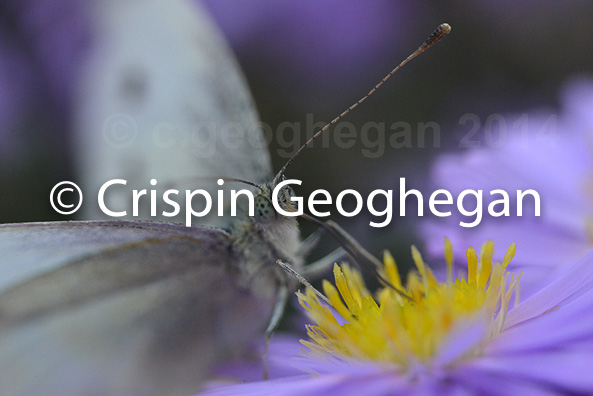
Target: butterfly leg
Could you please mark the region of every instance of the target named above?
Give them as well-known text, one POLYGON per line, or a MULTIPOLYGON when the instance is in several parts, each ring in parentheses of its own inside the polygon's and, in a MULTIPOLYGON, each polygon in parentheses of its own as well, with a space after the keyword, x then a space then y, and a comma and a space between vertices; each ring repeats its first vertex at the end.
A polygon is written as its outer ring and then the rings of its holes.
POLYGON ((362 263, 362 268, 369 270, 386 286, 391 288, 397 292, 403 297, 411 301, 411 297, 407 295, 404 291, 392 285, 380 272, 384 265, 374 256, 365 249, 349 234, 336 223, 331 220, 323 223, 330 233, 360 267, 362 263))
POLYGON ((324 231, 322 228, 318 228, 306 238, 302 241, 298 249, 297 253, 304 257, 308 255, 317 245, 324 231))
POLYGON ((293 268, 289 264, 285 263, 280 260, 277 260, 277 264, 287 273, 291 276, 295 278, 304 286, 314 291, 317 296, 330 305, 332 304, 327 297, 320 292, 308 282, 308 280, 300 274, 293 268))
POLYGON ((337 261, 343 258, 345 251, 358 265, 364 257, 364 261, 373 263, 376 268, 382 268, 382 263, 378 260, 359 244, 355 239, 336 223, 332 221, 322 222, 317 219, 304 214, 304 218, 317 224, 321 227, 304 240, 299 249, 300 254, 305 255, 311 251, 313 247, 317 244, 321 235, 324 231, 334 238, 342 247, 315 262, 308 265, 302 270, 302 275, 309 279, 317 279, 329 268, 337 261))
POLYGON ((318 225, 327 231, 346 252, 352 259, 354 264, 358 265, 360 269, 368 271, 379 279, 385 285, 391 288, 400 294, 404 298, 410 299, 410 297, 403 291, 393 286, 380 272, 383 266, 380 260, 375 257, 365 249, 349 234, 336 223, 332 221, 323 222, 311 216, 305 214, 301 217, 318 225))
POLYGON ((269 346, 272 336, 280 321, 282 317, 288 298, 288 288, 285 284, 281 284, 278 290, 278 294, 276 298, 276 302, 273 311, 272 316, 268 325, 265 332, 265 341, 263 361, 264 373, 264 379, 268 379, 269 374, 268 369, 267 358, 269 346))
MULTIPOLYGON (((353 255, 347 250, 354 258, 359 255, 365 258, 370 262, 375 265, 376 268, 382 268, 383 264, 374 256, 370 253, 353 237, 343 229, 343 228, 333 221, 329 220, 330 221, 325 222, 325 225, 339 235, 340 239, 341 239, 357 254, 353 255)), ((331 234, 335 236, 334 232, 331 234)))
POLYGON ((340 261, 345 257, 346 253, 343 248, 338 248, 327 255, 316 261, 305 266, 302 270, 301 275, 305 278, 312 280, 317 280, 333 266, 333 264, 340 261))
POLYGON ((358 265, 364 263, 373 264, 375 272, 378 268, 382 268, 382 263, 365 249, 349 234, 341 227, 338 224, 331 220, 325 222, 321 221, 314 217, 305 214, 301 217, 318 225, 328 233, 347 253, 358 265))
MULTIPOLYGON (((308 264, 302 269, 302 276, 310 280, 315 280, 320 278, 327 270, 331 268, 334 263, 341 260, 345 256, 345 252, 342 248, 338 248, 315 262, 308 264)), ((323 228, 318 228, 303 241, 300 246, 297 253, 303 257, 309 256, 308 255, 318 243, 322 235, 326 230, 323 228)))

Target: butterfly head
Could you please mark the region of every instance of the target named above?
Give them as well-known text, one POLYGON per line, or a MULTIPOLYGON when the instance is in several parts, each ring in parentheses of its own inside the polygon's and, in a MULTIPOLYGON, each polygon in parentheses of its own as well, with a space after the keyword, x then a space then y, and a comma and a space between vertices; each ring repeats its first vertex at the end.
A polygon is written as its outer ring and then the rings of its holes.
POLYGON ((255 218, 261 222, 270 222, 280 218, 287 218, 277 211, 273 203, 275 198, 278 207, 284 211, 289 212, 295 212, 298 210, 297 203, 292 199, 296 194, 290 185, 285 185, 277 189, 278 184, 285 179, 283 175, 281 178, 276 178, 270 183, 265 183, 259 188, 259 192, 255 197, 255 218))

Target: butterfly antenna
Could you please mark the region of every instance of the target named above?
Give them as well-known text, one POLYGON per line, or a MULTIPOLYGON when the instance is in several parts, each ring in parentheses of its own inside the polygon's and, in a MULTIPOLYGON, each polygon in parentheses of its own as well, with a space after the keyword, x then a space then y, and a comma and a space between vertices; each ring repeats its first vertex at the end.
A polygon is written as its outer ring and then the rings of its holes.
POLYGON ((249 185, 258 189, 261 190, 262 188, 261 186, 255 183, 240 179, 234 178, 221 178, 226 182, 235 182, 244 184, 249 185))
POLYGON ((240 179, 236 178, 218 177, 192 177, 190 178, 185 178, 181 180, 177 180, 174 182, 169 182, 164 185, 173 188, 177 187, 182 184, 180 183, 199 182, 197 183, 204 182, 213 183, 219 180, 223 180, 225 182, 235 182, 244 184, 249 185, 260 190, 263 188, 261 186, 255 183, 240 179))
POLYGON ((320 135, 357 107, 367 99, 401 68, 407 63, 436 43, 450 32, 451 28, 449 24, 443 23, 437 27, 418 49, 408 56, 408 57, 392 70, 365 95, 352 105, 349 107, 318 131, 298 149, 296 153, 287 161, 278 174, 277 177, 283 175, 288 167, 296 157, 320 135))

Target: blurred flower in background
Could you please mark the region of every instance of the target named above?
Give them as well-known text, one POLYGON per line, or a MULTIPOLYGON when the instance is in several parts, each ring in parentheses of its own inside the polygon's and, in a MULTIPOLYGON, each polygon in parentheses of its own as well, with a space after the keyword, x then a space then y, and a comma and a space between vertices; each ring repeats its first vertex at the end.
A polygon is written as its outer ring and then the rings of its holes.
POLYGON ((56 179, 63 179, 72 173, 71 154, 68 135, 75 88, 84 56, 90 45, 89 17, 85 1, 68 0, 59 2, 45 1, 28 2, 6 1, 0 7, 0 182, 2 189, 0 196, 0 222, 34 220, 56 218, 57 214, 51 212, 47 193, 56 179))
POLYGON ((412 3, 401 1, 372 1, 363 3, 353 0, 340 1, 334 0, 319 2, 314 1, 272 2, 265 0, 238 2, 230 0, 205 1, 205 3, 238 55, 249 68, 253 64, 262 69, 258 71, 266 80, 261 83, 270 86, 277 96, 288 96, 290 104, 299 108, 324 107, 331 98, 355 95, 370 88, 362 79, 370 73, 384 73, 390 65, 385 65, 385 53, 392 52, 402 47, 411 49, 409 32, 414 23, 411 17, 414 7, 412 3))
MULTIPOLYGON (((434 218, 426 219, 424 230, 427 247, 431 254, 438 256, 440 249, 440 240, 447 235, 457 245, 475 245, 486 237, 492 238, 498 244, 508 244, 516 240, 520 250, 511 267, 515 271, 526 271, 524 291, 530 294, 537 282, 556 275, 555 271, 560 266, 569 264, 584 256, 593 247, 593 186, 591 179, 593 168, 593 79, 575 79, 565 87, 561 96, 562 106, 560 114, 543 110, 501 117, 502 122, 492 130, 485 131, 486 138, 471 143, 482 148, 471 149, 463 154, 450 154, 437 159, 433 169, 433 187, 447 189, 455 195, 466 189, 490 191, 498 188, 511 193, 517 190, 535 189, 541 197, 541 217, 534 217, 532 205, 521 217, 514 216, 515 210, 511 209, 511 217, 492 217, 486 214, 481 223, 472 229, 459 226, 460 216, 438 219, 434 218)), ((511 208, 516 207, 516 202, 511 201, 511 208)), ((484 207, 488 204, 487 198, 484 207)))
POLYGON ((0 44, 2 68, 0 68, 0 76, 3 89, 0 105, 0 113, 3 135, 15 141, 19 138, 16 132, 18 126, 39 115, 33 112, 50 113, 48 117, 65 127, 68 111, 72 103, 75 84, 84 55, 90 44, 89 17, 85 12, 87 7, 81 1, 69 0, 60 2, 32 2, 24 3, 13 1, 5 2, 0 10, 0 17, 2 21, 0 28, 0 44))

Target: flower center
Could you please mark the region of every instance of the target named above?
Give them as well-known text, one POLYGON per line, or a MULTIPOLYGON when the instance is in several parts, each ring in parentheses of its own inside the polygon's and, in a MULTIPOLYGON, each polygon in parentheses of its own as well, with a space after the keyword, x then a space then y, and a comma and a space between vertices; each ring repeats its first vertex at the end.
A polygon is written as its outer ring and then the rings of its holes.
POLYGON ((394 363, 404 370, 417 362, 427 364, 432 360, 454 331, 469 323, 484 321, 487 330, 481 343, 463 356, 479 354, 482 345, 502 330, 512 294, 518 299, 518 283, 520 276, 516 278, 505 270, 514 255, 516 248, 514 242, 508 249, 502 262, 493 264, 493 242, 483 244, 480 259, 472 247, 467 250, 467 277, 453 278, 453 256, 451 243, 445 238, 445 256, 447 264, 447 280, 439 283, 432 272, 425 264, 417 249, 412 246, 412 254, 417 270, 409 273, 405 285, 401 281, 396 263, 389 253, 385 253, 383 266, 379 273, 392 284, 380 288, 374 298, 367 289, 360 273, 346 265, 334 266, 335 286, 327 281, 323 281, 323 290, 334 309, 343 319, 341 324, 327 305, 322 303, 312 290, 307 289, 306 294, 298 293, 300 302, 316 325, 308 325, 307 330, 310 341, 301 341, 313 354, 394 363))

